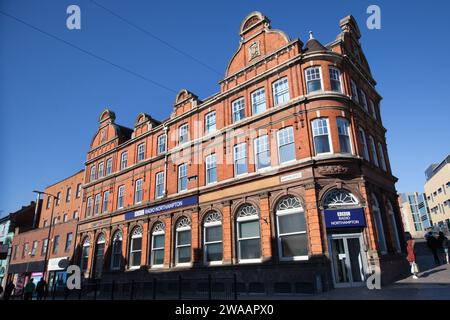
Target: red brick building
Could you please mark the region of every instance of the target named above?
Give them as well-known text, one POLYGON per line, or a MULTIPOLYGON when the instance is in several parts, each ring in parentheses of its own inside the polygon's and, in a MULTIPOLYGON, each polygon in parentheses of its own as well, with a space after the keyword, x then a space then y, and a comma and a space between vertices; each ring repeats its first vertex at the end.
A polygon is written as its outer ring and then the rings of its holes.
POLYGON ((377 266, 381 267, 383 282, 389 282, 403 271, 404 261, 403 231, 395 186, 396 179, 391 172, 385 136, 379 108, 381 99, 360 43, 360 31, 352 16, 340 20, 341 32, 333 42, 323 45, 311 35, 305 45, 298 39, 290 40, 285 33, 271 28, 269 20, 258 11, 245 18, 240 28, 240 44, 229 63, 218 93, 203 100, 187 90, 181 90, 177 96, 170 117, 161 122, 144 113, 138 115, 133 130, 117 125, 114 112, 106 110, 101 114, 98 127, 87 154, 82 212, 78 226, 79 261, 87 278, 173 277, 179 275, 236 275, 242 291, 297 292, 306 284, 318 288, 361 285, 377 266))
POLYGON ((15 283, 27 283, 30 277, 34 278, 35 284, 44 275, 50 287, 54 284, 61 286, 65 285, 66 274, 65 267, 59 264, 62 260, 71 261, 73 257, 77 228, 77 223, 81 212, 82 194, 82 187, 84 175, 84 169, 75 174, 46 188, 36 225, 34 229, 15 235, 12 244, 12 253, 8 273, 15 283))

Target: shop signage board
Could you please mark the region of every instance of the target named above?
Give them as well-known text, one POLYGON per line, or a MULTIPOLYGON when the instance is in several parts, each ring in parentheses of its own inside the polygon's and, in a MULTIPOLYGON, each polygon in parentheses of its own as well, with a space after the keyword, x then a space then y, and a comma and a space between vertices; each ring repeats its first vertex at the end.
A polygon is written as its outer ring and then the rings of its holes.
POLYGON ((324 212, 325 218, 326 228, 341 228, 362 227, 366 227, 366 222, 364 216, 364 212, 363 208, 354 208, 350 209, 326 209, 324 212))
POLYGON ((171 201, 166 203, 153 206, 147 208, 129 212, 125 214, 125 220, 128 220, 140 217, 141 216, 155 214, 183 207, 193 205, 198 203, 198 196, 192 196, 184 198, 177 200, 171 201))

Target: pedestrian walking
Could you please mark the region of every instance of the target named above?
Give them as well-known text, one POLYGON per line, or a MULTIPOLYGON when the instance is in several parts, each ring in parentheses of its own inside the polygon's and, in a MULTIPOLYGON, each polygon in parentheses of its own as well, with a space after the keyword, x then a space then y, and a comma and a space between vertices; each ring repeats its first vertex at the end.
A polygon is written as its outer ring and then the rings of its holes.
POLYGON ((440 265, 440 261, 438 255, 439 242, 435 235, 430 231, 426 236, 426 241, 427 245, 430 250, 432 254, 436 265, 440 265))
POLYGON ((448 248, 448 239, 444 234, 443 232, 439 232, 438 241, 439 245, 438 250, 439 255, 442 260, 443 263, 449 263, 448 248))
POLYGON ((418 279, 418 271, 419 273, 418 267, 416 261, 416 256, 414 246, 414 241, 411 237, 408 241, 407 239, 407 259, 410 264, 411 270, 411 272, 413 279, 418 279))
POLYGON ((46 297, 47 289, 47 284, 43 277, 39 281, 36 286, 37 300, 41 300, 46 297))
POLYGON ((32 300, 32 297, 35 290, 36 285, 34 284, 34 280, 32 277, 26 285, 24 289, 24 300, 32 300))
POLYGON ((5 290, 3 298, 5 300, 9 300, 11 296, 13 291, 14 291, 15 287, 14 283, 11 281, 9 281, 5 287, 5 290))

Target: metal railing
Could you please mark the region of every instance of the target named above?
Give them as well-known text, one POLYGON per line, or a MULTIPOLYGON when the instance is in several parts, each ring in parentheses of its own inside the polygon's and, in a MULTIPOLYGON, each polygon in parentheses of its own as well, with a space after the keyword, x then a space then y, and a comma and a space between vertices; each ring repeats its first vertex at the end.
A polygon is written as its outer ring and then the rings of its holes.
POLYGON ((59 287, 53 286, 49 291, 46 298, 48 300, 183 300, 237 300, 239 292, 236 276, 230 277, 215 277, 209 276, 206 278, 184 278, 180 277, 173 279, 161 279, 155 278, 151 281, 138 281, 134 280, 130 281, 108 281, 94 280, 86 281, 81 285, 81 289, 76 289, 70 290, 65 287, 59 287))

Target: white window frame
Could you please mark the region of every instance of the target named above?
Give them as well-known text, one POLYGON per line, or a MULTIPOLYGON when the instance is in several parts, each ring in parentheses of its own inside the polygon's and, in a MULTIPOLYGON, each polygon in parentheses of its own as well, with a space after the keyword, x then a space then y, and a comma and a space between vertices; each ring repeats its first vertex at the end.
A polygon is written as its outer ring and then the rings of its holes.
POLYGON ((137 162, 140 162, 145 160, 145 143, 142 143, 138 145, 137 150, 137 162))
POLYGON ((252 115, 255 115, 260 114, 266 111, 267 110, 266 99, 265 88, 259 88, 251 93, 251 95, 252 115), (264 106, 264 110, 260 111, 261 112, 256 112, 256 107, 261 107, 262 105, 264 106))
MULTIPOLYGON (((277 221, 276 221, 278 250, 278 253, 280 261, 304 261, 309 259, 308 255, 295 256, 289 257, 283 257, 282 254, 282 250, 281 241, 283 236, 295 235, 302 234, 308 234, 306 229, 307 227, 305 223, 305 231, 300 231, 282 234, 280 233, 279 226, 280 225, 279 221, 279 217, 282 216, 297 214, 301 214, 305 215, 305 211, 301 206, 300 208, 296 208, 285 210, 277 210, 276 213, 276 217, 277 221)), ((306 218, 305 216, 305 220, 306 222, 306 218)))
POLYGON ((165 193, 165 172, 163 171, 156 173, 155 182, 155 198, 158 199, 164 197, 165 193), (158 187, 161 186, 162 186, 162 194, 160 195, 158 195, 158 187))
POLYGON ((232 102, 232 123, 236 123, 245 119, 246 117, 245 106, 245 102, 244 97, 240 97, 232 102), (243 110, 243 117, 239 119, 236 119, 235 114, 239 114, 240 116, 240 111, 243 110))
POLYGON ((385 159, 383 146, 382 146, 381 142, 379 142, 377 143, 378 149, 378 156, 380 165, 383 171, 387 172, 387 165, 385 159))
POLYGON ((369 142, 372 155, 372 163, 378 167, 380 167, 378 157, 376 148, 375 141, 372 135, 369 135, 369 142))
POLYGON ((167 136, 166 134, 162 134, 158 136, 157 141, 157 146, 158 150, 157 151, 158 155, 162 154, 166 152, 167 152, 167 136), (163 148, 160 147, 163 146, 163 148))
POLYGON ((189 128, 188 123, 183 123, 185 124, 180 125, 178 129, 179 137, 179 145, 181 145, 185 144, 189 142, 189 128))
POLYGON ((121 167, 120 165, 121 170, 123 170, 127 168, 128 156, 128 152, 126 151, 124 152, 122 152, 121 157, 121 167))
POLYGON ((178 193, 185 192, 188 190, 188 167, 187 163, 183 163, 178 166, 178 193), (181 189, 181 179, 184 178, 186 179, 186 187, 185 189, 181 189), (185 168, 185 175, 181 176, 182 172, 182 168, 185 168))
POLYGON ((247 150, 247 143, 245 142, 237 144, 236 144, 233 149, 234 169, 234 176, 237 177, 242 176, 248 174, 248 169, 247 150), (238 160, 243 160, 241 159, 245 159, 246 167, 246 171, 242 173, 238 174, 237 173, 237 164, 238 160), (243 150, 244 156, 245 157, 237 158, 238 153, 239 154, 241 154, 241 152, 236 152, 243 146, 244 148, 244 152, 243 150))
POLYGON ((237 229, 236 237, 237 245, 237 256, 238 262, 239 264, 252 263, 258 263, 262 261, 262 257, 259 258, 241 259, 241 241, 246 240, 250 240, 259 239, 260 245, 260 255, 262 255, 261 231, 260 219, 259 214, 255 214, 250 216, 239 217, 236 219, 237 229), (240 230, 241 226, 240 222, 246 222, 249 221, 258 221, 259 233, 259 237, 240 238, 239 233, 240 235, 240 230))
POLYGON ((135 185, 134 203, 134 204, 138 204, 142 203, 143 199, 143 178, 136 180, 135 185), (140 198, 141 198, 138 202, 138 195, 140 192, 140 198), (140 187, 139 189, 137 188, 140 187))
POLYGON ((105 191, 103 195, 102 212, 103 213, 104 213, 108 212, 109 196, 109 191, 105 191))
POLYGON ((132 255, 133 255, 138 252, 140 252, 141 257, 140 261, 142 261, 142 238, 143 240, 142 229, 141 232, 138 234, 134 234, 134 230, 133 229, 133 233, 130 238, 130 248, 129 259, 130 265, 129 269, 136 269, 140 268, 141 264, 141 262, 139 262, 139 265, 132 265, 132 260, 133 262, 132 255), (141 240, 141 249, 139 250, 134 250, 133 247, 133 239, 137 239, 140 238, 141 240))
POLYGON ((254 151, 255 165, 255 169, 256 171, 267 170, 271 168, 271 159, 270 144, 270 140, 268 135, 263 135, 259 137, 254 139, 254 151), (259 168, 258 169, 259 165, 258 155, 262 154, 267 152, 269 160, 269 165, 265 167, 259 168), (267 142, 261 145, 265 148, 258 151, 259 147, 258 146, 260 141, 262 140, 266 140, 267 138, 267 142), (264 147, 266 146, 267 148, 264 147))
POLYGON ((95 195, 94 202, 94 209, 93 216, 96 216, 100 214, 100 209, 101 209, 100 205, 101 199, 101 193, 99 193, 95 195))
POLYGON ((305 69, 304 74, 305 72, 305 76, 306 84, 307 94, 318 92, 322 92, 324 89, 323 82, 323 78, 321 68, 320 66, 313 66, 305 69), (308 87, 308 83, 312 81, 315 81, 318 80, 320 81, 320 86, 321 86, 319 90, 309 91, 308 87), (316 70, 320 71, 319 72, 319 79, 316 78, 316 70), (314 72, 312 73, 310 72, 314 70, 314 72), (311 78, 314 76, 314 79, 311 78))
POLYGON ((365 160, 370 162, 370 158, 369 151, 368 147, 367 140, 364 129, 360 127, 358 129, 358 134, 361 145, 362 143, 363 153, 363 157, 365 160), (361 141, 362 140, 364 141, 361 141))
POLYGON ((90 177, 89 181, 91 182, 95 180, 96 174, 96 167, 94 164, 92 167, 91 165, 90 173, 90 177))
POLYGON ((276 81, 272 84, 272 91, 274 103, 274 106, 277 106, 285 104, 289 102, 290 101, 289 82, 288 77, 286 76, 276 81), (286 82, 286 89, 281 92, 276 92, 276 86, 285 82, 286 82), (283 95, 283 97, 286 93, 286 97, 282 99, 284 100, 283 101, 279 101, 279 97, 283 95))
POLYGON ((285 165, 296 161, 296 155, 295 140, 294 131, 292 126, 288 126, 281 129, 277 131, 277 136, 278 154, 278 158, 279 164, 285 165), (294 159, 289 160, 284 162, 282 162, 281 157, 281 147, 285 146, 290 144, 294 145, 293 146, 294 152, 294 159), (281 144, 280 140, 281 134, 286 131, 288 131, 293 134, 292 135, 288 134, 289 139, 291 136, 293 140, 287 143, 281 144))
POLYGON ((35 239, 32 243, 31 251, 30 252, 30 256, 34 257, 36 254, 38 243, 37 239, 36 241, 35 239))
POLYGON ((108 158, 110 159, 107 159, 106 164, 106 171, 105 175, 107 176, 111 175, 112 171, 112 158, 108 158))
POLYGON ((90 217, 92 212, 91 212, 93 207, 92 206, 93 199, 92 197, 88 197, 86 204, 86 217, 90 217))
POLYGON ((206 184, 208 185, 212 184, 217 183, 217 158, 215 153, 208 155, 205 159, 205 176, 206 184), (215 181, 209 181, 209 176, 208 174, 209 170, 215 170, 215 181))
POLYGON ((208 113, 205 115, 205 134, 209 134, 215 132, 216 130, 216 113, 217 112, 213 111, 208 113), (214 120, 211 120, 212 119, 214 120))
POLYGON ((175 266, 179 267, 180 266, 187 266, 191 265, 192 259, 192 230, 191 225, 187 226, 181 227, 176 227, 175 234, 175 266), (179 260, 179 248, 183 248, 185 247, 190 247, 191 252, 190 253, 190 261, 188 262, 178 262, 179 260), (189 231, 191 232, 191 236, 189 244, 185 244, 181 245, 178 244, 178 238, 179 232, 183 232, 181 231, 189 231))
POLYGON ((351 137, 350 122, 349 120, 343 117, 337 117, 336 120, 338 131, 338 139, 340 136, 344 136, 344 135, 348 137, 350 149, 350 152, 344 152, 342 151, 342 147, 339 140, 340 151, 341 153, 350 154, 354 154, 354 150, 352 141, 351 137), (340 123, 345 123, 346 125, 345 129, 346 129, 344 134, 341 134, 340 129, 343 129, 340 127, 340 123))
POLYGON ((351 93, 351 95, 352 99, 358 103, 359 103, 358 87, 357 86, 353 79, 350 79, 351 93))
POLYGON ((124 207, 125 189, 125 185, 122 185, 118 187, 117 207, 117 209, 122 209, 124 207))
POLYGON ((215 221, 213 222, 205 222, 203 225, 203 258, 204 256, 203 261, 205 265, 215 265, 222 264, 223 262, 224 255, 223 244, 223 228, 222 221, 215 221), (222 246, 222 260, 208 261, 207 258, 207 245, 211 245, 212 244, 221 244, 222 246), (206 239, 206 232, 207 228, 213 227, 217 227, 218 226, 222 227, 221 228, 222 236, 222 240, 218 241, 211 241, 207 242, 206 239))
MULTIPOLYGON (((329 120, 328 118, 320 117, 322 118, 317 118, 312 120, 311 123, 311 127, 313 139, 313 144, 314 148, 315 156, 332 154, 334 153, 331 136, 329 120), (319 128, 314 128, 314 123, 317 123, 325 119, 327 132, 329 146, 330 150, 329 152, 318 153, 316 149, 315 140, 314 138, 317 136, 322 136, 325 134, 320 134, 318 135, 314 133, 315 130, 319 130, 319 128)), ((323 128, 323 127, 324 126, 320 127, 323 128)))
POLYGON ((103 161, 99 163, 98 166, 98 171, 97 176, 98 174, 98 179, 102 178, 104 175, 104 163, 103 161))
POLYGON ((342 79, 342 74, 339 68, 338 68, 334 66, 329 66, 330 85, 331 90, 334 92, 342 93, 343 92, 342 79), (332 85, 333 81, 339 82, 340 91, 336 91, 332 89, 332 85), (332 73, 335 72, 336 72, 338 76, 338 79, 333 79, 332 77, 332 73))
MULTIPOLYGON (((154 252, 162 250, 165 255, 165 231, 163 230, 159 230, 161 231, 152 231, 151 238, 151 249, 150 260, 150 264, 152 268, 159 268, 164 266, 164 258, 162 264, 155 264, 153 263, 154 259, 154 252), (161 234, 164 238, 164 246, 162 247, 156 247, 154 246, 155 240, 154 241, 155 236, 161 236, 161 234)), ((165 229, 165 225, 163 223, 163 225, 165 229)), ((162 222, 158 222, 156 223, 160 223, 162 222)))

